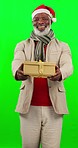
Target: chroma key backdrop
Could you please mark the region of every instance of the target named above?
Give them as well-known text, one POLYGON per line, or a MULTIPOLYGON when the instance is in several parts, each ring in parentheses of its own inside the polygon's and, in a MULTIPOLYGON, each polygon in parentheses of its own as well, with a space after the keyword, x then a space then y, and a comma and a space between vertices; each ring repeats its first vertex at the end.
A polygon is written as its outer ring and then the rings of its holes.
MULTIPOLYGON (((14 50, 17 43, 30 37, 31 32, 33 29, 31 15, 33 10, 38 6, 42 4, 48 5, 54 9, 56 13, 57 22, 52 24, 52 29, 54 30, 56 37, 60 40, 68 43, 71 49, 74 70, 73 75, 64 81, 65 88, 66 90, 67 102, 70 114, 69 115, 65 115, 63 121, 63 125, 61 141, 60 148, 78 148, 78 1, 76 0, 73 1, 69 0, 38 0, 32 0, 28 1, 24 0, 3 0, 1 1, 0 2, 0 148, 22 148, 22 144, 20 132, 20 128, 19 115, 18 113, 15 113, 15 109, 17 102, 19 93, 19 89, 21 82, 15 81, 12 75, 11 65, 14 55, 14 50)), ((30 141, 31 143, 31 138, 30 141)))

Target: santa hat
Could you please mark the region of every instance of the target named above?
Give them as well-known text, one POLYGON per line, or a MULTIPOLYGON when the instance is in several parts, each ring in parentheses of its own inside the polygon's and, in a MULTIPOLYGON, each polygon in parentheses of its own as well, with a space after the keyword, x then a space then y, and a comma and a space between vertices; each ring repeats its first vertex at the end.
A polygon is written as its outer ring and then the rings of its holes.
POLYGON ((40 13, 44 13, 48 14, 51 18, 53 22, 57 22, 56 21, 55 13, 53 9, 49 7, 44 5, 41 5, 39 6, 33 11, 32 16, 32 20, 36 14, 40 13))

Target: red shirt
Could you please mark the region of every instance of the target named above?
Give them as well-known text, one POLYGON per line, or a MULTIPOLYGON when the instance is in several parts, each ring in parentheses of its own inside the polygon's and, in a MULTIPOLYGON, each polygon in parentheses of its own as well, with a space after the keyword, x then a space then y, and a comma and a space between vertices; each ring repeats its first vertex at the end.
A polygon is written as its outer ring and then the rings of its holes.
MULTIPOLYGON (((50 101, 48 86, 47 82, 47 78, 34 78, 34 89, 32 98, 31 103, 31 105, 38 106, 52 106, 51 99, 50 101)), ((46 45, 44 48, 46 54, 46 45)))

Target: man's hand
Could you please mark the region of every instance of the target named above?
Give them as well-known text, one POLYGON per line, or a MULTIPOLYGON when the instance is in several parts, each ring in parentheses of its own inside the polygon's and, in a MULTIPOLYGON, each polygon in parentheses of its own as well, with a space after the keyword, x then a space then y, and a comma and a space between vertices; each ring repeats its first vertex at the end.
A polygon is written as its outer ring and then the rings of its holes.
POLYGON ((62 75, 59 67, 57 66, 56 65, 55 70, 56 74, 53 76, 48 77, 50 80, 55 81, 61 81, 62 79, 62 75))
POLYGON ((17 71, 15 76, 16 80, 22 80, 22 81, 27 79, 29 76, 28 75, 24 75, 23 68, 23 64, 22 64, 17 71))

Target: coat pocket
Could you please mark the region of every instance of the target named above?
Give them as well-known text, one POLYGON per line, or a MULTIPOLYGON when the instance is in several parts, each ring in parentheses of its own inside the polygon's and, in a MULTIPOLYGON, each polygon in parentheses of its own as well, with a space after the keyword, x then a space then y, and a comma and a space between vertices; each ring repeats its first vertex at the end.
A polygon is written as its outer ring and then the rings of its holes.
POLYGON ((25 88, 25 84, 22 84, 20 88, 20 90, 24 89, 25 88))
POLYGON ((59 86, 58 89, 59 92, 65 92, 65 91, 64 87, 59 86))

